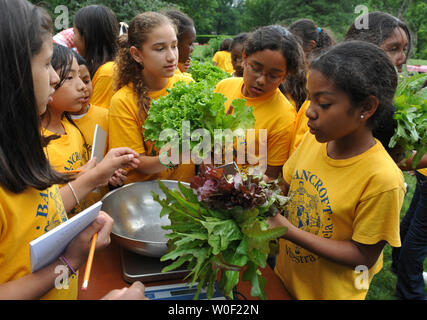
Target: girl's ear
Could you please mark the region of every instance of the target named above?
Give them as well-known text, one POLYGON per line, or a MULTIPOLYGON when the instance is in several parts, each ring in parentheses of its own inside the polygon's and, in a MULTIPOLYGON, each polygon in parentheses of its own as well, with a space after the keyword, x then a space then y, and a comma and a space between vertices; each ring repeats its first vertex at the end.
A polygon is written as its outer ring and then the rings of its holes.
POLYGON ((360 116, 361 119, 366 120, 370 118, 376 111, 378 107, 379 103, 379 102, 378 98, 372 95, 369 95, 365 100, 362 105, 360 116))
POLYGON ((138 50, 135 46, 131 46, 130 49, 130 53, 132 57, 138 64, 143 65, 143 62, 142 55, 139 49, 138 50))

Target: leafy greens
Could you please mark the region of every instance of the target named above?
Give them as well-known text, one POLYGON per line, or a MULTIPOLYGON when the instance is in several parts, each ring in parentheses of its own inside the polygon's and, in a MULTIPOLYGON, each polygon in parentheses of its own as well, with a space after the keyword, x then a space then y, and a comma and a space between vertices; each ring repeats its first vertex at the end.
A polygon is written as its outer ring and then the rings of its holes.
MULTIPOLYGON (((157 148, 163 147, 168 141, 162 141, 159 138, 164 130, 172 130, 179 135, 180 145, 182 144, 183 134, 183 123, 189 120, 191 133, 200 128, 207 130, 211 139, 211 146, 214 145, 215 130, 220 129, 224 130, 229 129, 233 131, 237 129, 249 129, 254 127, 255 123, 255 119, 252 108, 247 106, 245 99, 236 99, 231 102, 235 112, 230 115, 226 114, 225 107, 226 97, 222 94, 213 92, 213 88, 207 85, 205 81, 199 82, 192 82, 188 84, 182 81, 176 83, 172 89, 168 89, 169 94, 158 99, 152 102, 148 115, 143 126, 145 130, 144 135, 145 139, 154 141, 157 148)), ((202 137, 197 138, 190 141, 190 150, 201 142, 202 137)))
POLYGON ((427 151, 427 87, 421 88, 423 84, 427 81, 427 74, 415 74, 411 76, 401 77, 394 98, 394 103, 396 110, 394 117, 397 123, 397 128, 389 143, 389 147, 400 146, 406 153, 406 159, 412 155, 412 151, 417 151, 412 162, 414 169, 422 157, 427 151))
POLYGON ((163 269, 164 272, 175 269, 186 263, 190 274, 186 277, 191 278, 191 285, 198 281, 196 299, 201 289, 207 287, 207 293, 208 299, 212 297, 216 280, 220 277, 219 288, 227 298, 233 298, 233 288, 238 284, 241 272, 243 272, 242 279, 251 283, 251 295, 266 300, 265 288, 266 280, 262 275, 260 269, 265 267, 270 248, 271 241, 275 241, 287 231, 285 227, 269 229, 266 221, 267 217, 276 214, 283 209, 289 199, 281 195, 280 187, 277 181, 266 183, 260 178, 242 175, 238 173, 233 176, 225 177, 223 169, 216 169, 202 165, 200 174, 193 178, 189 188, 179 183, 179 190, 170 190, 159 180, 159 184, 166 196, 162 201, 159 196, 153 193, 154 199, 162 205, 161 217, 167 214, 171 222, 170 226, 162 227, 173 231, 165 236, 169 238, 168 245, 169 251, 162 257, 160 261, 175 260, 171 264, 163 269))

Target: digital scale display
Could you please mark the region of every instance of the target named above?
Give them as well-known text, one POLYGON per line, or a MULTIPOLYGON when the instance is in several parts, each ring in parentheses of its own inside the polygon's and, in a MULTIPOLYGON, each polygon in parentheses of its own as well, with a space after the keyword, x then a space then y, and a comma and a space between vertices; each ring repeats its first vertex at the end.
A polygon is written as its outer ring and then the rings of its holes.
MULTIPOLYGON (((155 286, 146 286, 145 291, 145 296, 152 300, 193 300, 194 297, 197 291, 197 282, 191 288, 188 284, 182 283, 178 284, 155 286)), ((215 285, 214 295, 210 300, 225 300, 225 297, 221 293, 215 285)), ((203 288, 200 293, 198 299, 201 300, 207 300, 207 290, 203 288)))

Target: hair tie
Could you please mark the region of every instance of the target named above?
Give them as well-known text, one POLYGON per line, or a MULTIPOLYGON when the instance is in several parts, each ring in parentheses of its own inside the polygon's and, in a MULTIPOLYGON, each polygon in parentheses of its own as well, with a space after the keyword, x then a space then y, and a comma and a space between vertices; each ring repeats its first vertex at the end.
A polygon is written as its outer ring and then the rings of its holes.
POLYGON ((319 26, 317 29, 320 34, 322 31, 322 30, 319 26))

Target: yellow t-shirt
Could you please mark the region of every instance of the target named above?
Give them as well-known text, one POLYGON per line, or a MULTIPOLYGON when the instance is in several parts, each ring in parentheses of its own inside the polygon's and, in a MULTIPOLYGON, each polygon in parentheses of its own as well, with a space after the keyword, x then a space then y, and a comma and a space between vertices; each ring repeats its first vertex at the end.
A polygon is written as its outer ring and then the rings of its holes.
MULTIPOLYGON (((326 143, 318 143, 313 135, 306 133, 299 147, 292 155, 283 167, 283 177, 290 186, 289 194, 291 198, 286 214, 291 223, 301 229, 324 238, 347 241, 351 240, 368 245, 384 240, 394 247, 400 246, 399 225, 399 215, 405 192, 403 174, 385 150, 379 141, 367 151, 350 159, 336 160, 327 156, 326 143)), ((364 283, 360 282, 362 274, 349 267, 341 265, 316 255, 289 241, 281 239, 275 270, 292 296, 298 299, 364 299, 368 290, 360 285, 368 285, 373 277, 382 267, 382 254, 372 267, 363 274, 367 276, 364 283)))
POLYGON ((194 81, 194 79, 193 79, 191 74, 186 72, 182 72, 179 68, 176 68, 175 73, 175 74, 189 77, 190 79, 190 80, 194 81))
MULTIPOLYGON (((262 154, 259 151, 259 147, 265 147, 265 142, 262 136, 260 137, 260 129, 267 129, 266 136, 267 165, 274 166, 282 166, 288 158, 291 139, 294 128, 296 115, 295 109, 291 104, 278 89, 264 96, 253 98, 243 97, 242 90, 244 83, 243 78, 234 77, 220 81, 214 91, 225 95, 227 99, 225 106, 227 111, 233 99, 239 98, 247 100, 246 105, 253 107, 253 112, 256 120, 254 141, 248 134, 246 138, 246 145, 248 146, 253 142, 255 146, 255 157, 259 159, 259 164, 261 164, 261 160, 265 161, 262 154)), ((254 160, 246 158, 246 165, 250 164, 254 165, 254 160)), ((241 167, 242 163, 236 163, 241 167)), ((249 156, 250 152, 245 154, 249 156)))
POLYGON ((72 116, 74 122, 78 127, 81 131, 85 139, 86 144, 86 148, 89 153, 87 158, 90 159, 93 144, 93 140, 95 129, 97 124, 108 133, 108 109, 100 107, 94 105, 90 105, 89 110, 87 113, 81 116, 72 116))
MULTIPOLYGON (((87 162, 87 153, 85 149, 85 142, 80 130, 68 121, 65 118, 62 123, 66 133, 57 139, 50 141, 48 145, 44 148, 46 156, 54 169, 60 172, 65 172, 79 169, 82 166, 87 162)), ((45 136, 48 136, 56 134, 44 128, 41 133, 45 136)))
POLYGON ((309 129, 307 125, 308 121, 308 119, 306 115, 307 110, 310 105, 310 100, 306 100, 300 108, 297 114, 293 136, 291 144, 290 155, 293 153, 301 141, 305 133, 309 131, 309 129))
MULTIPOLYGON (((31 268, 29 243, 33 240, 67 220, 67 216, 63 205, 58 186, 56 185, 42 191, 30 187, 20 194, 14 194, 0 185, 0 284, 18 279, 31 273, 31 268)), ((76 300, 78 291, 78 276, 71 275, 69 279, 68 288, 54 288, 44 295, 41 299, 76 300)))
MULTIPOLYGON (((109 112, 109 148, 128 147, 141 154, 145 153, 148 157, 158 155, 158 151, 154 147, 154 143, 150 141, 144 141, 143 129, 142 126, 147 115, 146 114, 142 120, 139 115, 139 107, 137 103, 137 97, 133 90, 131 83, 123 87, 113 95, 109 112)), ((126 183, 162 179, 166 179, 189 182, 189 179, 195 175, 195 166, 192 164, 184 164, 172 169, 166 169, 160 173, 149 175, 143 174, 133 170, 128 173, 128 179, 126 183)), ((175 83, 182 80, 188 83, 191 81, 188 77, 176 74, 170 78, 166 87, 161 90, 149 93, 150 98, 154 100, 159 98, 167 94, 167 89, 172 88, 175 83)))
POLYGON ((218 67, 227 72, 231 74, 235 73, 234 72, 234 68, 232 64, 231 56, 231 52, 225 51, 217 51, 214 55, 212 59, 212 61, 216 63, 218 67))
MULTIPOLYGON (((85 139, 86 149, 88 153, 88 159, 90 159, 93 145, 93 140, 95 129, 97 124, 108 133, 108 115, 109 111, 108 109, 92 105, 91 104, 87 113, 81 116, 72 116, 74 123, 78 126, 82 133, 85 139)), ((99 201, 109 190, 107 186, 103 186, 97 188, 85 197, 85 208, 86 208, 99 201)), ((107 151, 107 144, 105 149, 107 151)))
POLYGON ((114 93, 113 84, 116 70, 116 66, 115 62, 111 61, 100 66, 94 75, 92 81, 93 91, 90 99, 90 103, 94 105, 108 109, 110 105, 110 100, 114 93))
MULTIPOLYGON (((65 118, 62 122, 64 127, 66 134, 57 139, 50 141, 48 145, 44 149, 47 158, 53 168, 57 171, 64 173, 70 171, 77 170, 85 164, 87 163, 88 156, 85 147, 85 142, 81 132, 65 118)), ((80 205, 78 205, 68 213, 70 217, 88 207, 88 205, 84 199, 80 199, 80 205)), ((45 136, 49 136, 55 133, 43 128, 42 134, 45 136)))

